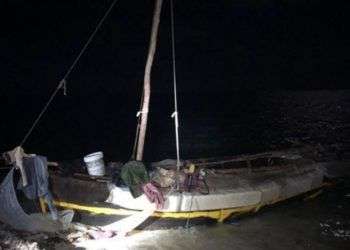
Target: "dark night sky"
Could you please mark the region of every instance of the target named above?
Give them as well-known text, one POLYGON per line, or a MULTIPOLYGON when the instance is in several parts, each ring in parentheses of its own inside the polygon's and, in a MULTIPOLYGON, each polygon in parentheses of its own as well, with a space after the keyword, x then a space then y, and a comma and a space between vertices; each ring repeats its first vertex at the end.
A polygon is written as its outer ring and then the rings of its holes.
MULTIPOLYGON (((201 93, 205 95, 235 92, 243 90, 269 90, 282 89, 301 90, 324 89, 348 89, 350 76, 349 70, 350 62, 349 57, 350 45, 348 37, 349 11, 349 1, 284 0, 276 1, 241 0, 203 1, 175 0, 175 21, 178 89, 180 93, 201 93)), ((16 145, 64 74, 112 0, 31 1, 19 0, 9 0, 0 2, 0 17, 1 29, 0 44, 1 52, 0 63, 1 81, 0 102, 3 113, 0 138, 2 150, 16 145)), ((31 148, 36 149, 46 140, 59 140, 59 135, 52 139, 46 135, 53 135, 70 127, 70 136, 76 135, 93 116, 97 123, 85 127, 85 132, 75 139, 75 145, 92 144, 93 131, 108 131, 112 128, 121 130, 127 125, 134 131, 135 115, 141 91, 154 2, 150 0, 120 0, 68 80, 68 98, 59 94, 31 139, 31 148), (118 120, 120 128, 115 126, 117 117, 122 111, 129 114, 127 118, 118 120), (97 122, 103 123, 103 119, 110 119, 111 124, 98 127, 97 122), (83 138, 88 132, 92 138, 83 138), (127 105, 122 101, 129 96, 127 105), (101 115, 100 110, 110 110, 101 115)), ((164 0, 157 51, 152 77, 153 93, 157 92, 163 95, 171 95, 172 89, 169 1, 164 0)), ((128 132, 128 137, 123 139, 119 146, 132 143, 133 132, 128 132)), ((115 138, 109 138, 110 144, 114 147, 115 138)), ((84 149, 86 153, 93 147, 84 149)))
MULTIPOLYGON (((179 91, 223 91, 238 88, 290 88, 294 89, 347 88, 349 77, 349 51, 347 6, 339 2, 315 1, 195 1, 175 0, 176 16, 176 29, 179 91)), ((9 1, 1 7, 2 27, 0 42, 2 53, 0 64, 2 79, 2 88, 9 94, 38 93, 47 93, 60 79, 85 41, 99 18, 104 12, 111 1, 26 1, 9 1)), ((100 88, 104 88, 133 93, 141 86, 153 6, 152 0, 136 1, 121 1, 117 5, 94 41, 71 76, 70 91, 93 92, 100 88)), ((169 27, 169 10, 168 1, 164 2, 159 44, 154 71, 154 90, 167 91, 171 77, 169 27)))

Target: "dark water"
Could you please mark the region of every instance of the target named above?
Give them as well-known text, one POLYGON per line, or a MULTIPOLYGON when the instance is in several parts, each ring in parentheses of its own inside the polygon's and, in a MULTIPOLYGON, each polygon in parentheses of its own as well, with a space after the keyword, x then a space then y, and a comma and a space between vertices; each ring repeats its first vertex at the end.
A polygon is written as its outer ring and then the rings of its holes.
MULTIPOLYGON (((179 93, 180 137, 182 158, 192 158, 231 155, 256 152, 278 148, 284 148, 303 143, 329 145, 347 150, 350 140, 350 90, 331 91, 323 90, 321 91, 235 91, 227 93, 179 93)), ((59 95, 24 146, 27 151, 47 155, 51 159, 75 159, 97 150, 105 152, 107 158, 125 160, 129 157, 134 139, 136 120, 135 116, 139 103, 139 96, 133 93, 111 93, 106 88, 97 93, 71 93, 66 97, 59 95)), ((170 117, 173 109, 172 89, 168 94, 152 93, 148 132, 146 141, 145 158, 149 160, 157 160, 167 158, 175 158, 175 142, 173 121, 170 117)), ((9 111, 1 125, 1 150, 6 150, 18 144, 38 112, 47 99, 47 96, 32 96, 28 95, 6 100, 5 109, 9 111)))

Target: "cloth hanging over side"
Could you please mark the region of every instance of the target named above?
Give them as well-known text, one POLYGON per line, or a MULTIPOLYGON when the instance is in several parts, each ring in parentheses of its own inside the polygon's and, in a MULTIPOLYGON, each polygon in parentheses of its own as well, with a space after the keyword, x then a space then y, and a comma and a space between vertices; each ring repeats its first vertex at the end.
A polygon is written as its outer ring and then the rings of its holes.
POLYGON ((161 192, 151 181, 145 166, 142 162, 138 161, 129 161, 122 167, 121 174, 121 178, 123 181, 129 188, 133 197, 135 198, 139 196, 144 193, 151 203, 155 203, 157 208, 160 209, 163 207, 165 201, 163 196, 161 192))
POLYGON ((23 186, 25 186, 28 184, 27 181, 27 176, 26 176, 23 164, 23 157, 27 157, 32 155, 30 155, 26 154, 21 146, 18 146, 13 149, 13 150, 3 153, 3 155, 2 155, 5 160, 7 164, 10 164, 17 168, 19 168, 21 173, 21 178, 23 186))
POLYGON ((133 196, 133 197, 137 197, 141 195, 143 193, 142 186, 150 181, 145 165, 142 162, 138 161, 129 161, 122 167, 121 174, 121 179, 123 180, 124 184, 128 186, 133 196))
POLYGON ((43 156, 33 156, 31 157, 24 157, 23 160, 24 169, 28 180, 28 185, 23 188, 22 182, 19 183, 19 188, 23 191, 27 198, 33 200, 39 198, 43 198, 47 203, 53 219, 57 220, 57 210, 53 204, 53 199, 50 191, 49 190, 49 176, 47 166, 47 158, 43 156))
POLYGON ((47 161, 46 157, 42 156, 36 156, 32 157, 23 157, 23 163, 26 175, 28 179, 28 185, 23 188, 22 182, 19 183, 19 187, 25 194, 28 199, 36 199, 45 195, 49 193, 48 184, 48 176, 49 178, 47 167, 47 161))
POLYGON ((35 214, 29 215, 24 212, 17 199, 13 181, 14 169, 13 167, 3 181, 0 186, 0 221, 9 225, 13 227, 14 229, 32 232, 54 232, 58 231, 62 229, 62 225, 60 222, 51 220, 44 216, 40 214, 35 214))

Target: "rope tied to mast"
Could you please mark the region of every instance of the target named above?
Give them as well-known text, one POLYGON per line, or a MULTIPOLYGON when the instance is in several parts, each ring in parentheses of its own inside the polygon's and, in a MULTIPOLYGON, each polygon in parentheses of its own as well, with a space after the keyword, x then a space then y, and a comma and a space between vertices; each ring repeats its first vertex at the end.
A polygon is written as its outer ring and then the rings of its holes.
POLYGON ((142 114, 146 114, 150 111, 146 110, 141 110, 137 112, 136 117, 138 117, 142 114))
POLYGON ((79 61, 81 57, 84 53, 95 36, 98 31, 101 27, 105 20, 108 16, 118 0, 114 0, 98 23, 94 30, 91 34, 86 42, 73 62, 62 79, 57 86, 50 97, 37 117, 34 121, 30 128, 25 135, 20 144, 21 148, 37 125, 41 118, 44 114, 56 95, 60 89, 63 89, 63 93, 65 97, 67 94, 67 80, 66 80, 79 61))

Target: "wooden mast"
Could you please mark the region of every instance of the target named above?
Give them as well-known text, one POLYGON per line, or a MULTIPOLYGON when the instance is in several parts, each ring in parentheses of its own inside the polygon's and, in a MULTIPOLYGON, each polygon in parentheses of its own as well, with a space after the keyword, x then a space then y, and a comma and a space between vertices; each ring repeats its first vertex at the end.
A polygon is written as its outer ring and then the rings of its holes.
POLYGON ((159 28, 160 17, 162 5, 162 0, 155 0, 155 4, 153 16, 151 35, 148 52, 147 60, 145 68, 144 79, 143 98, 141 112, 141 121, 139 135, 137 143, 137 149, 136 160, 142 161, 143 157, 144 149, 145 138, 147 127, 148 114, 151 89, 150 83, 151 71, 153 63, 154 55, 156 50, 158 30, 159 28))

